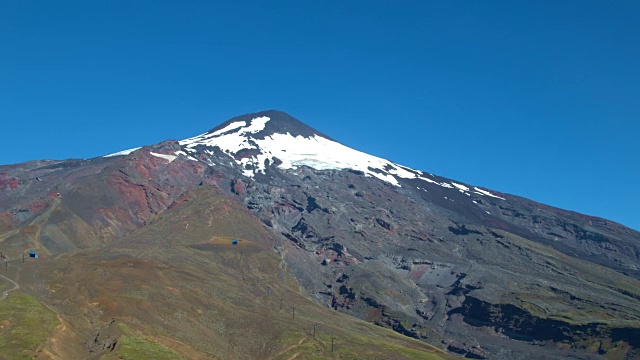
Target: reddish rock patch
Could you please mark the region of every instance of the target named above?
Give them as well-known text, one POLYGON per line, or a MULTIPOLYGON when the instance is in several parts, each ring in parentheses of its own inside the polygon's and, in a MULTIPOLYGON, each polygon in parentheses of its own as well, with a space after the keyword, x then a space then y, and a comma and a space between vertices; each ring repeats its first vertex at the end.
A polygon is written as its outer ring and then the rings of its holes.
POLYGON ((20 184, 19 179, 16 178, 11 176, 7 173, 0 173, 0 188, 17 188, 20 184))
POLYGON ((50 205, 50 201, 47 199, 39 199, 35 201, 26 206, 26 207, 34 213, 38 213, 46 209, 50 205))
POLYGON ((234 194, 238 195, 242 195, 246 192, 246 187, 243 181, 239 179, 233 179, 231 185, 231 190, 234 194))

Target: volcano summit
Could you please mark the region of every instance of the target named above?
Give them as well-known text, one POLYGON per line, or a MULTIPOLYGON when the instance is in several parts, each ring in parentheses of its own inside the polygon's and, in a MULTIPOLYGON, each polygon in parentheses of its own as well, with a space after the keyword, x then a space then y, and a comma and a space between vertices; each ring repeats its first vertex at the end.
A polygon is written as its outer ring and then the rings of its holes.
MULTIPOLYGON (((93 159, 47 160, 0 166, 0 247, 8 259, 7 278, 21 286, 0 303, 0 309, 20 296, 51 311, 64 328, 51 326, 27 352, 40 350, 54 357, 108 359, 114 352, 122 356, 144 346, 175 357, 239 359, 341 358, 448 358, 456 355, 486 359, 636 358, 640 357, 640 233, 611 221, 555 208, 530 200, 416 170, 349 148, 280 111, 266 111, 233 118, 198 136, 178 141, 170 140, 93 159), (37 251, 42 257, 22 263, 21 253, 37 251), (337 352, 328 344, 339 339, 337 352)), ((9 326, 20 326, 19 319, 12 319, 9 326)))

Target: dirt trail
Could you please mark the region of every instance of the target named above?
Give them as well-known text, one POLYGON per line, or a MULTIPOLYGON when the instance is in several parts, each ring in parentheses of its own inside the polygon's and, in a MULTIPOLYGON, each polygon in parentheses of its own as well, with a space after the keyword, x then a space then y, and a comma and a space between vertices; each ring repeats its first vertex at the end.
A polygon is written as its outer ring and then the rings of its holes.
POLYGON ((2 241, 3 240, 19 233, 20 229, 16 229, 0 234, 0 241, 2 241))
POLYGON ((37 228, 37 232, 33 239, 35 244, 35 249, 28 249, 25 251, 35 250, 39 250, 49 255, 51 255, 48 249, 41 245, 36 239, 40 239, 42 229, 48 220, 51 214, 60 204, 60 199, 54 198, 52 204, 42 214, 38 216, 30 222, 29 226, 34 226, 37 228))
POLYGON ((19 284, 3 275, 0 275, 0 277, 8 281, 14 285, 13 288, 3 291, 0 295, 0 301, 4 300, 8 294, 10 292, 16 290, 20 288, 19 284))
MULTIPOLYGON (((281 356, 294 349, 297 348, 303 344, 307 339, 307 338, 308 337, 304 336, 298 341, 298 343, 287 347, 279 352, 275 355, 276 358, 281 356)), ((288 360, 293 359, 295 359, 298 355, 299 357, 299 353, 295 353, 289 357, 288 360)))

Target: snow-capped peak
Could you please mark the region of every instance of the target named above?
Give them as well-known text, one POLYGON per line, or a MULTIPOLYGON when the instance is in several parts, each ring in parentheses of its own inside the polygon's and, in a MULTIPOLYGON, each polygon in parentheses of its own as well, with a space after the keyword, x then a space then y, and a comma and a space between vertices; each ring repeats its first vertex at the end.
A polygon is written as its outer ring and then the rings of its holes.
POLYGON ((262 116, 251 119, 248 123, 243 121, 232 122, 221 129, 178 142, 186 152, 195 153, 199 151, 212 152, 212 148, 217 147, 245 170, 245 175, 252 176, 258 173, 266 173, 266 168, 271 164, 278 163, 278 167, 282 169, 291 169, 303 166, 307 166, 318 170, 341 169, 350 169, 362 171, 368 176, 372 176, 391 183, 400 186, 394 175, 406 178, 416 178, 420 172, 406 169, 383 159, 352 149, 339 143, 316 134, 307 137, 300 135, 294 136, 290 132, 265 134, 263 138, 258 138, 250 136, 265 129, 266 123, 272 119, 266 116, 262 116))
MULTIPOLYGON (((294 169, 305 166, 318 170, 335 170, 350 169, 363 172, 365 176, 374 177, 399 187, 401 186, 399 179, 417 179, 449 189, 457 190, 468 195, 473 194, 501 198, 478 188, 471 189, 462 184, 439 181, 433 176, 348 147, 311 128, 286 114, 274 111, 246 115, 232 119, 205 133, 178 142, 182 150, 175 152, 176 156, 184 156, 191 160, 204 162, 213 167, 217 159, 228 157, 229 161, 239 166, 246 177, 253 177, 258 174, 267 174, 268 168, 275 166, 280 169, 294 169)), ((121 155, 117 153, 110 156, 121 155)))
MULTIPOLYGON (((456 189, 468 195, 471 190, 465 186, 457 183, 437 182, 433 176, 345 146, 307 127, 303 135, 301 130, 296 136, 280 124, 271 127, 281 131, 265 131, 270 121, 274 121, 271 116, 257 114, 253 118, 246 120, 230 121, 211 131, 179 142, 185 152, 195 154, 203 152, 212 156, 217 148, 243 169, 244 176, 252 177, 259 173, 266 174, 267 168, 275 163, 279 169, 293 169, 304 166, 320 170, 333 170, 350 169, 363 172, 365 176, 374 177, 399 187, 402 186, 397 178, 418 179, 447 188, 456 189)), ((474 191, 475 194, 498 197, 486 191, 474 191)), ((301 123, 293 123, 295 131, 301 123)))

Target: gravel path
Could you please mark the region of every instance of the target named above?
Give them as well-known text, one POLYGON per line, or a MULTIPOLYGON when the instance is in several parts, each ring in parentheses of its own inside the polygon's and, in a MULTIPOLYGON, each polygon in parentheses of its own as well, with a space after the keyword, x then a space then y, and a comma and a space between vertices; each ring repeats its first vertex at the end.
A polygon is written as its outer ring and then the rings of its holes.
MULTIPOLYGON (((0 301, 4 300, 8 294, 10 292, 16 290, 20 288, 19 284, 12 280, 6 277, 7 276, 0 275, 0 277, 8 281, 14 285, 13 288, 3 291, 0 295, 0 301)), ((18 273, 20 270, 20 268, 18 268, 18 273)))

